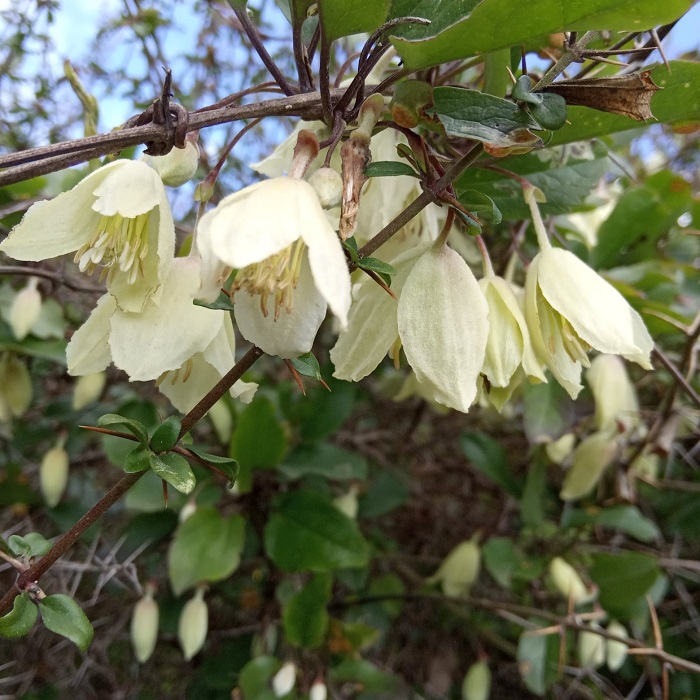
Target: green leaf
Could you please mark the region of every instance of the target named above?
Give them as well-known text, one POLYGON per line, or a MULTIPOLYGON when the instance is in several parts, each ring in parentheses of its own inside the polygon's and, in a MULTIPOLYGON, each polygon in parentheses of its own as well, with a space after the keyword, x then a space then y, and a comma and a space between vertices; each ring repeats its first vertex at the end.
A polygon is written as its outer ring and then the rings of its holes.
POLYGON ((356 390, 356 384, 330 378, 327 383, 331 391, 321 388, 308 392, 308 396, 298 405, 296 413, 300 423, 301 438, 305 441, 319 441, 335 434, 349 416, 353 408, 356 390))
POLYGON ((282 664, 277 658, 269 656, 260 656, 247 663, 241 671, 239 679, 239 686, 244 695, 245 700, 277 700, 277 697, 270 686, 270 682, 273 676, 280 668, 282 664))
POLYGON ((502 215, 492 198, 485 194, 476 190, 469 189, 462 192, 459 197, 459 202, 472 213, 477 215, 490 221, 494 224, 499 224, 502 220, 502 215))
POLYGON ((239 471, 239 464, 235 459, 205 452, 189 445, 188 449, 199 457, 212 465, 225 474, 229 480, 229 487, 233 486, 237 478, 239 471))
POLYGON ((158 453, 167 451, 171 449, 177 444, 181 427, 181 420, 176 416, 169 416, 153 433, 149 445, 154 452, 158 453))
POLYGON ((179 595, 188 588, 202 581, 214 582, 226 578, 238 568, 245 535, 245 521, 240 515, 223 516, 212 506, 198 507, 189 518, 178 526, 168 553, 168 566, 169 576, 174 593, 179 595))
POLYGON ((532 0, 526 3, 513 3, 500 0, 465 0, 450 2, 437 2, 433 0, 393 0, 390 17, 406 15, 423 16, 433 21, 428 27, 414 26, 396 31, 402 38, 392 36, 392 41, 407 68, 414 70, 523 43, 530 39, 562 31, 610 30, 645 30, 678 19, 691 5, 693 0, 670 0, 662 4, 654 0, 597 0, 593 2, 582 2, 578 0, 532 0))
POLYGON ((367 462, 362 456, 352 453, 334 445, 326 443, 303 445, 295 449, 285 460, 279 468, 280 473, 290 480, 296 480, 308 475, 317 475, 333 481, 364 480, 367 476, 367 462))
POLYGON ((379 259, 370 257, 360 259, 359 266, 361 269, 373 271, 380 275, 396 275, 396 269, 391 265, 379 259))
POLYGON ((591 578, 600 588, 599 600, 602 607, 611 614, 626 619, 628 612, 637 600, 643 597, 653 585, 660 573, 656 558, 648 554, 627 551, 613 554, 600 553, 593 556, 593 564, 589 572, 591 578))
POLYGON ((370 163, 365 169, 364 174, 368 177, 385 177, 405 175, 419 178, 419 176, 411 166, 405 163, 393 161, 378 161, 370 163))
POLYGON ((358 247, 356 239, 355 240, 354 236, 349 238, 342 242, 343 248, 347 251, 350 256, 351 261, 355 263, 359 263, 358 247))
POLYGON ((320 19, 324 40, 329 43, 334 40, 342 37, 364 32, 371 33, 384 23, 392 0, 354 0, 350 3, 346 0, 319 0, 318 5, 320 19))
POLYGON ((567 107, 565 99, 558 95, 530 91, 533 83, 530 77, 523 74, 516 82, 511 93, 514 99, 528 103, 530 112, 534 119, 545 129, 554 130, 560 129, 566 123, 567 107))
POLYGON ((234 305, 229 295, 222 291, 214 302, 207 302, 196 299, 193 301, 194 305, 214 310, 233 311, 234 309, 234 305))
POLYGON ((327 574, 317 574, 297 593, 288 601, 284 608, 282 617, 286 637, 288 642, 296 646, 312 649, 320 647, 324 639, 328 625, 329 617, 326 607, 330 599, 331 585, 331 577, 327 574))
POLYGON ((53 594, 39 601, 38 605, 44 625, 51 631, 67 638, 77 646, 81 651, 85 652, 92 641, 94 630, 89 620, 81 608, 70 596, 63 594, 53 594))
POLYGON ((556 440, 571 428, 576 418, 573 401, 562 387, 549 376, 549 383, 533 384, 524 384, 524 405, 523 418, 525 434, 531 444, 539 444, 556 440))
POLYGON ((277 510, 272 513, 265 530, 264 538, 267 554, 282 571, 332 571, 337 569, 365 566, 369 559, 369 547, 355 522, 344 515, 323 497, 310 491, 297 491, 281 496, 277 510))
POLYGON ((313 353, 309 352, 295 359, 291 359, 291 363, 298 373, 304 376, 308 376, 320 381, 322 377, 318 361, 313 353))
POLYGON ((0 616, 0 637, 9 638, 17 638, 26 635, 33 627, 37 619, 38 611, 36 604, 32 600, 28 592, 24 592, 15 597, 12 610, 1 618, 0 616))
POLYGON ((560 638, 558 634, 530 634, 522 633, 519 639, 517 655, 518 667, 524 683, 528 690, 537 695, 544 696, 550 684, 557 676, 557 668, 560 638))
POLYGON ((520 504, 520 508, 523 524, 532 527, 540 526, 545 518, 545 498, 547 487, 547 465, 543 458, 541 452, 536 452, 530 464, 520 504))
POLYGON ((373 664, 363 659, 346 659, 330 671, 329 675, 334 683, 354 682, 360 684, 366 693, 391 693, 396 690, 399 683, 397 678, 382 671, 373 664))
MULTIPOLYGON (((658 122, 669 124, 681 124, 700 120, 700 63, 685 61, 670 61, 670 72, 663 63, 653 69, 651 76, 655 83, 663 88, 653 95, 651 101, 651 111, 658 122)), ((618 132, 641 128, 640 122, 627 117, 578 106, 569 106, 568 111, 568 119, 571 125, 566 125, 554 134, 550 145, 556 145, 595 138, 618 132)))
POLYGON ((519 498, 522 490, 519 480, 515 478, 511 471, 505 450, 498 442, 482 433, 466 433, 461 436, 460 443, 464 454, 477 469, 510 495, 519 498))
POLYGON ((26 558, 39 557, 45 555, 52 547, 51 542, 45 538, 40 533, 32 532, 23 536, 13 535, 8 538, 8 545, 11 552, 17 556, 22 556, 26 558))
POLYGON ((591 524, 619 530, 643 542, 653 542, 660 534, 659 529, 653 521, 643 515, 636 506, 628 505, 619 505, 607 508, 582 510, 576 509, 566 511, 562 520, 562 527, 570 527, 577 528, 583 525, 591 524))
POLYGON ((521 559, 520 555, 516 551, 512 540, 505 537, 492 538, 484 544, 481 551, 485 567, 498 584, 507 589, 511 588, 512 576, 518 567, 521 559))
POLYGON ((196 484, 196 478, 187 460, 181 455, 174 453, 166 453, 159 455, 151 453, 149 456, 149 461, 152 471, 160 478, 169 483, 176 489, 184 494, 188 494, 192 492, 196 484))
POLYGON ((270 400, 261 396, 254 399, 240 415, 238 422, 233 434, 230 449, 230 456, 238 461, 243 469, 264 469, 273 468, 279 464, 287 450, 287 440, 284 430, 276 418, 274 406, 270 400))
POLYGON ((358 518, 373 518, 383 516, 407 502, 410 496, 409 488, 405 480, 385 470, 380 472, 376 479, 371 484, 365 494, 359 499, 358 518))
POLYGON ((151 464, 150 460, 152 453, 150 449, 142 445, 138 445, 132 449, 126 457, 123 468, 126 473, 133 473, 145 471, 151 468, 151 464))
POLYGON ((114 428, 114 426, 123 426, 135 436, 142 445, 148 446, 148 436, 146 428, 140 421, 128 418, 115 414, 106 414, 97 419, 97 426, 104 428, 114 428))
POLYGON ((448 135, 476 140, 501 147, 515 146, 517 142, 512 133, 524 129, 540 129, 538 125, 522 108, 510 101, 473 90, 455 87, 439 87, 434 90, 434 111, 440 119, 448 135))

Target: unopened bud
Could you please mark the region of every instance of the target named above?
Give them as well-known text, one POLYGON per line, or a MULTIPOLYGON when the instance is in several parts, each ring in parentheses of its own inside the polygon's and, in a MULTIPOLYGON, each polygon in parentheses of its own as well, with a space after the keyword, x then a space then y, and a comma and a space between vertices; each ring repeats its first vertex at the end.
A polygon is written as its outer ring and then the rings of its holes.
POLYGON ((184 605, 179 619, 178 630, 178 637, 185 660, 189 660, 200 651, 205 642, 208 628, 208 608, 203 598, 204 594, 204 588, 198 588, 193 597, 184 605))
POLYGON ((158 634, 159 612, 158 604, 153 598, 153 591, 149 586, 143 598, 137 602, 134 608, 131 621, 131 640, 138 663, 144 663, 152 654, 155 648, 158 634))
POLYGON ((596 591, 588 589, 575 569, 563 559, 560 557, 556 557, 550 562, 549 571, 551 582, 557 590, 567 601, 571 598, 575 605, 591 601, 596 591))
POLYGON ((165 185, 173 187, 177 187, 187 182, 195 175, 199 162, 200 151, 198 146, 191 136, 195 131, 188 135, 184 148, 175 147, 167 154, 163 156, 151 156, 144 154, 141 158, 156 171, 165 185))
MULTIPOLYGON (((581 667, 585 668, 594 669, 601 666, 605 663, 606 655, 606 640, 601 635, 591 631, 580 631, 578 638, 578 656, 581 667)), ((599 625, 592 623, 590 627, 599 629, 599 625)))
POLYGON ((41 311, 42 300, 41 295, 37 287, 39 279, 35 277, 31 277, 26 286, 16 294, 9 311, 9 322, 15 337, 20 341, 24 339, 38 319, 41 311))
POLYGON ((454 596, 468 595, 470 588, 476 580, 480 571, 481 552, 475 537, 468 541, 462 542, 454 548, 442 563, 437 572, 430 578, 429 582, 440 581, 442 589, 445 595, 454 596))
POLYGON ((296 667, 294 663, 290 662, 285 662, 277 673, 272 677, 272 688, 276 697, 282 697, 290 693, 294 687, 296 682, 296 667))
POLYGON ((40 487, 46 503, 49 507, 54 508, 60 501, 65 491, 68 480, 69 468, 69 456, 63 447, 62 442, 50 449, 44 454, 40 467, 40 487))
POLYGON ((342 201, 343 187, 342 178, 340 174, 331 168, 327 167, 322 167, 317 170, 309 177, 308 181, 313 187, 317 194, 322 207, 325 209, 329 209, 340 206, 342 201))
POLYGON ((347 493, 334 499, 333 504, 337 509, 351 519, 356 519, 358 510, 358 489, 356 485, 352 485, 347 493))
MULTIPOLYGON (((618 671, 624 663, 628 654, 628 648, 625 643, 607 639, 607 644, 606 663, 609 669, 614 672, 618 671)), ((616 621, 611 621, 607 628, 608 632, 617 636, 624 637, 628 636, 626 628, 620 623, 616 621)))
POLYGON ((560 494, 560 498, 567 501, 581 498, 590 492, 598 482, 606 468, 614 461, 617 451, 617 444, 615 439, 608 433, 599 432, 592 435, 583 440, 575 450, 573 463, 566 475, 560 494))
POLYGON ((327 688, 325 684, 321 679, 317 679, 313 684, 310 689, 309 694, 309 700, 327 700, 327 688))
POLYGON ((590 368, 586 372, 586 377, 594 397, 595 403, 595 422, 599 430, 609 430, 616 431, 621 427, 625 432, 640 424, 639 406, 635 388, 629 378, 623 361, 617 355, 599 355, 592 360, 590 368))
POLYGON ((4 403, 13 417, 21 417, 30 406, 33 394, 31 378, 28 368, 23 360, 8 352, 0 358, 0 402, 4 403))
POLYGON ((462 686, 462 700, 488 700, 490 695, 491 683, 491 673, 486 662, 482 660, 472 665, 469 669, 464 679, 462 686))
POLYGON ((72 404, 73 410, 77 411, 98 400, 103 392, 106 381, 106 373, 102 371, 77 377, 73 389, 72 404))
POLYGON ((575 440, 575 435, 572 433, 566 433, 557 440, 546 444, 545 451, 550 460, 555 464, 561 465, 573 451, 575 440))

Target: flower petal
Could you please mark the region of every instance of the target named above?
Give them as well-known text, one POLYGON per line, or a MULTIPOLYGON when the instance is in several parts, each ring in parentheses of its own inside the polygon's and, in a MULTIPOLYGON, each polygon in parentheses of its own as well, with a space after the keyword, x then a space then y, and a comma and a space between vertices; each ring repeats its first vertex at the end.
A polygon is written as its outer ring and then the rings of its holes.
POLYGON ((96 306, 87 320, 73 335, 66 349, 67 364, 69 374, 73 376, 80 376, 102 371, 108 367, 111 362, 111 353, 108 341, 110 332, 110 320, 117 308, 114 298, 109 294, 105 294, 98 301, 96 306))
POLYGON ((96 199, 92 205, 93 210, 105 216, 111 216, 118 214, 126 218, 134 218, 149 211, 162 203, 166 196, 164 186, 157 172, 141 161, 119 160, 109 165, 113 166, 102 181, 93 191, 96 199))
POLYGON ((476 397, 477 381, 483 365, 488 335, 488 307, 474 275, 459 254, 445 246, 430 248, 417 262, 402 289, 398 309, 398 328, 407 359, 420 381, 432 385, 435 400, 465 413, 476 397))
POLYGON ((286 358, 295 358, 310 351, 318 330, 326 315, 326 303, 315 287, 308 261, 305 257, 294 295, 294 302, 291 314, 282 309, 278 319, 274 320, 274 295, 269 296, 267 308, 269 312, 267 316, 263 316, 259 295, 252 296, 243 291, 238 292, 234 299, 234 313, 238 329, 244 338, 259 347, 268 354, 286 358))

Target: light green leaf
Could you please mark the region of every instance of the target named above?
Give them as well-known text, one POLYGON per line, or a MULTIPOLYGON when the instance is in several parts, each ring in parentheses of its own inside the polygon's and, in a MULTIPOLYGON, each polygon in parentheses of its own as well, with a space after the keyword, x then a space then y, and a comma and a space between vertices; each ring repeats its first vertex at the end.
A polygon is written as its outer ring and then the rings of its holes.
POLYGON ((643 515, 636 506, 626 505, 619 505, 607 508, 582 510, 577 509, 566 511, 562 521, 562 527, 571 527, 575 528, 588 524, 592 524, 619 530, 643 542, 653 542, 660 534, 659 529, 653 521, 643 515))
POLYGON ((240 562, 240 557, 244 542, 244 520, 240 515, 223 516, 212 506, 205 506, 197 509, 189 518, 179 525, 168 553, 168 567, 170 580, 174 593, 179 595, 188 588, 202 581, 214 582, 224 579, 236 570, 240 562))
POLYGON ((524 683, 528 690, 537 695, 544 696, 550 683, 557 677, 557 665, 560 639, 558 634, 541 635, 527 634, 521 634, 518 645, 517 658, 519 670, 524 683))
POLYGON ((264 537, 267 554, 279 568, 285 571, 332 571, 337 569, 366 566, 369 559, 369 547, 355 522, 344 515, 321 495, 308 491, 299 491, 283 495, 280 499, 278 509, 273 512, 265 529, 264 537))
POLYGON ((8 538, 8 545, 11 552, 17 556, 22 556, 27 558, 44 556, 52 547, 51 542, 45 538, 40 533, 32 532, 23 536, 13 535, 8 538))
POLYGON ((115 414, 106 414, 97 419, 97 427, 114 429, 114 427, 123 426, 137 438, 142 445, 148 446, 148 437, 146 427, 138 420, 128 418, 115 414))
POLYGON ((489 540, 483 545, 481 551, 485 568, 498 584, 507 589, 510 589, 512 576, 519 564, 521 557, 516 551, 512 540, 505 537, 497 537, 489 540))
POLYGON ((24 592, 15 597, 12 610, 1 618, 0 616, 0 637, 9 638, 17 638, 26 635, 32 628, 37 620, 38 612, 37 606, 31 599, 29 593, 24 592))
POLYGON ((159 477, 170 484, 179 491, 184 494, 188 494, 192 492, 196 484, 196 478, 187 460, 181 455, 174 453, 166 453, 159 455, 151 453, 149 456, 149 461, 152 471, 159 477))
POLYGON ((294 645, 310 649, 318 648, 322 643, 328 626, 329 616, 326 606, 330 598, 331 584, 331 577, 327 574, 317 574, 297 593, 285 604, 283 612, 283 623, 286 637, 288 642, 294 645))
POLYGON ((324 40, 329 42, 342 37, 363 32, 371 33, 383 24, 389 10, 391 0, 351 0, 319 0, 318 5, 324 40))
POLYGON ((241 671, 239 679, 239 685, 245 700, 277 700, 277 697, 271 688, 270 683, 273 676, 280 668, 282 664, 277 658, 269 656, 261 656, 254 659, 245 665, 241 671))
POLYGON ((86 615, 77 603, 70 596, 63 594, 53 594, 39 601, 38 605, 44 625, 51 631, 67 638, 77 646, 81 651, 85 652, 93 638, 94 630, 86 615))
POLYGON ((320 370, 320 366, 316 357, 310 352, 290 360, 293 366, 300 375, 311 377, 320 381, 322 377, 320 370))

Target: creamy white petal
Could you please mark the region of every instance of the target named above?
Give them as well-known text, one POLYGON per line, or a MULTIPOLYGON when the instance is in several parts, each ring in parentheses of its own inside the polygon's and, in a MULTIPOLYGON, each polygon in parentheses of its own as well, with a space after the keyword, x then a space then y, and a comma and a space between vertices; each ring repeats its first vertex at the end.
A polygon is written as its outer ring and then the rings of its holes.
POLYGON ((624 364, 620 358, 614 355, 598 355, 592 362, 586 373, 586 378, 594 397, 595 405, 595 418, 598 429, 616 431, 620 422, 628 430, 639 424, 641 420, 636 392, 634 386, 630 380, 624 364))
POLYGON ((555 248, 541 251, 538 275, 538 282, 542 293, 552 307, 567 319, 580 338, 600 352, 621 355, 650 370, 650 354, 654 344, 641 318, 619 292, 571 252, 555 248))
MULTIPOLYGON (((296 126, 289 136, 276 147, 271 154, 259 162, 249 164, 252 170, 272 178, 287 175, 291 166, 293 155, 299 132, 304 128, 318 135, 328 130, 324 122, 318 121, 307 122, 302 120, 296 126)), ((319 153, 309 170, 315 170, 323 162, 323 153, 319 153)))
POLYGON ((473 274, 459 254, 443 245, 439 248, 432 247, 418 260, 402 289, 398 309, 398 329, 408 361, 420 381, 432 386, 435 400, 465 413, 476 397, 477 381, 483 365, 488 334, 488 306, 473 274))
POLYGON ((211 218, 204 215, 198 224, 195 239, 195 245, 201 261, 201 286, 197 297, 211 303, 217 299, 224 284, 232 271, 231 267, 222 262, 215 254, 211 245, 211 218))
POLYGON ((307 259, 305 257, 294 295, 294 302, 291 314, 282 309, 278 319, 274 320, 274 296, 270 295, 267 306, 269 314, 265 317, 262 313, 259 296, 252 296, 243 291, 238 292, 234 298, 234 313, 237 326, 242 336, 268 354, 285 358, 295 358, 310 351, 318 330, 325 317, 326 311, 326 302, 316 288, 307 259))
POLYGON ((158 174, 145 163, 140 161, 118 160, 109 165, 112 166, 107 175, 93 191, 96 198, 92 206, 95 211, 105 216, 111 216, 118 214, 126 218, 133 218, 149 211, 163 202, 166 197, 164 186, 158 174))
POLYGON ((110 332, 110 320, 116 309, 115 299, 109 294, 105 294, 98 301, 96 306, 87 320, 73 335, 66 349, 68 372, 75 377, 102 371, 108 367, 111 361, 111 353, 108 341, 110 332))
POLYGON ((200 285, 199 261, 195 258, 181 258, 175 260, 164 285, 164 293, 160 305, 148 304, 141 313, 116 312, 112 318, 110 342, 114 364, 128 374, 131 380, 140 381, 156 379, 164 372, 177 369, 189 358, 205 349, 217 334, 223 323, 225 312, 203 308, 192 303, 200 285))

